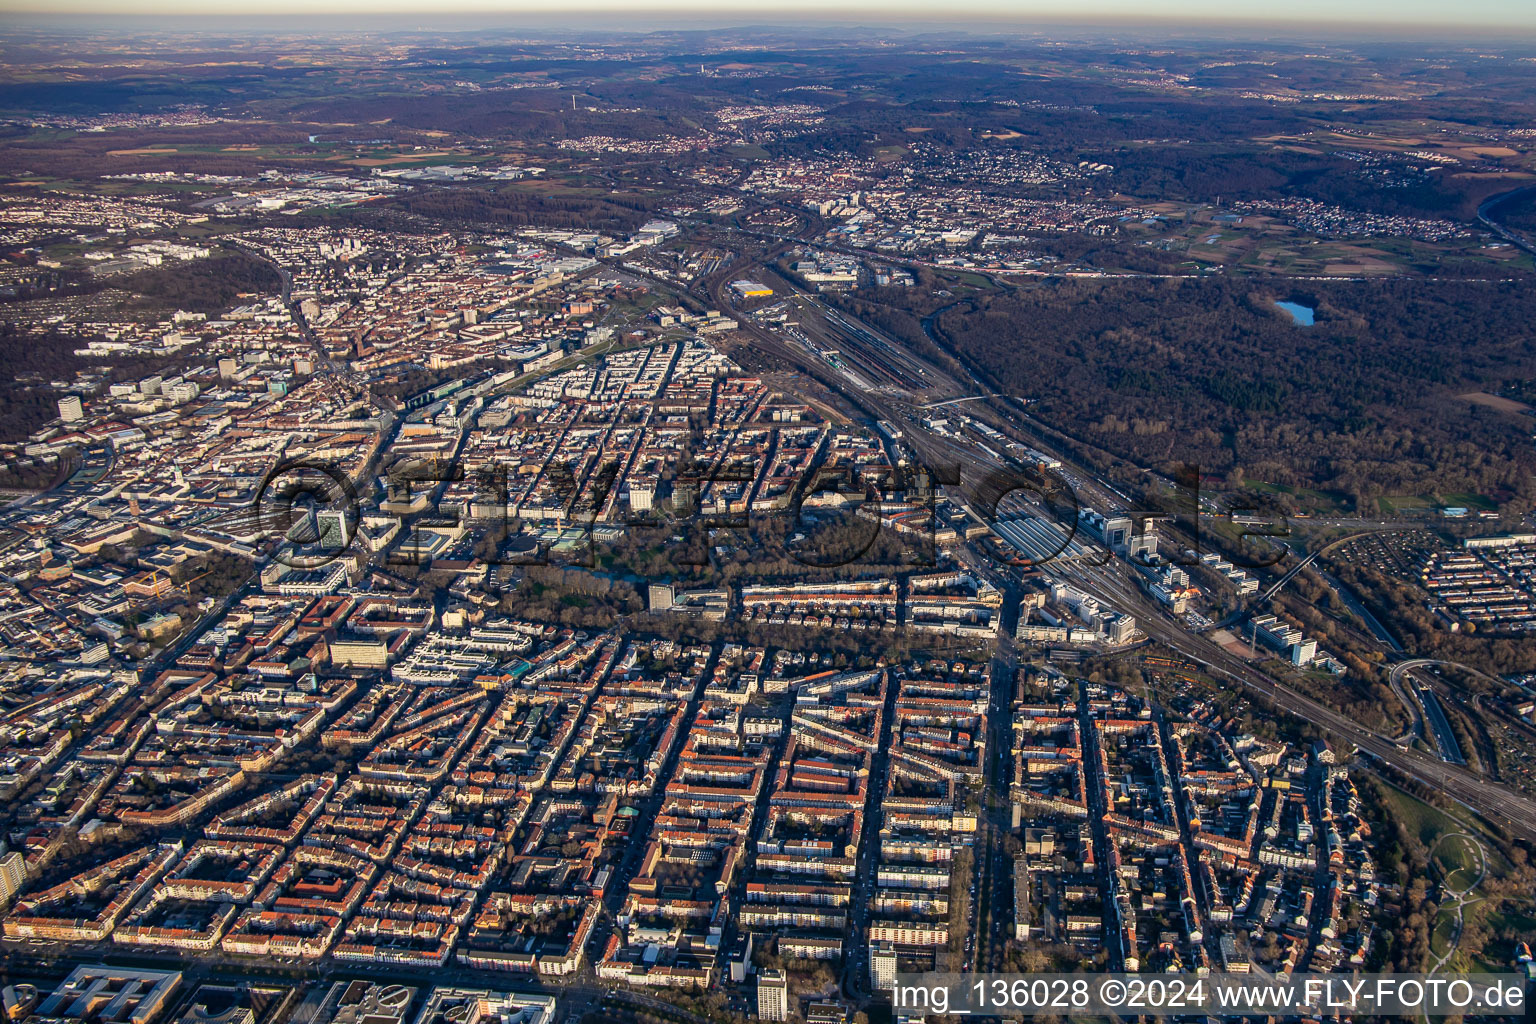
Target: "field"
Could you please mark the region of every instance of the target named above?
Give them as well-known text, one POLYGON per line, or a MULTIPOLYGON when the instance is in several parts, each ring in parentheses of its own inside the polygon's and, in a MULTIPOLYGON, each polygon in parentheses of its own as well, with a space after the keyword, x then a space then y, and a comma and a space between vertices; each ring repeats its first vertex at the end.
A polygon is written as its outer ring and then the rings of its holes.
POLYGON ((1468 890, 1478 882, 1482 869, 1482 856, 1471 840, 1461 835, 1447 835, 1437 843, 1431 859, 1451 890, 1460 892, 1468 890))
POLYGON ((1427 848, 1433 848, 1441 836, 1462 832, 1480 833, 1481 828, 1467 820, 1463 820, 1391 786, 1384 786, 1383 790, 1387 809, 1392 812, 1392 817, 1400 823, 1427 848))
POLYGON ((1350 510, 1347 496, 1339 492, 1275 484, 1253 479, 1244 479, 1243 487, 1262 493, 1287 496, 1292 499, 1298 509, 1316 515, 1341 515, 1350 510))
MULTIPOLYGON (((1442 883, 1440 906, 1430 928, 1430 951, 1435 961, 1442 961, 1441 970, 1498 970, 1507 965, 1489 963, 1458 947, 1466 925, 1481 918, 1484 924, 1496 927, 1494 905, 1482 895, 1483 858, 1487 857, 1487 871, 1490 876, 1502 876, 1513 868, 1496 849, 1487 831, 1468 816, 1443 811, 1389 785, 1382 787, 1385 809, 1428 849, 1436 880, 1442 883)), ((1513 919, 1526 919, 1528 909, 1507 909, 1501 913, 1514 915, 1513 919)))
POLYGON ((1442 495, 1398 495, 1384 496, 1376 500, 1382 515, 1414 514, 1422 515, 1445 508, 1466 508, 1476 510, 1497 511, 1498 503, 1484 495, 1465 492, 1455 492, 1442 495))
POLYGON ((1532 411, 1532 407, 1523 403, 1499 396, 1488 394, 1484 392, 1472 392, 1457 396, 1470 403, 1487 407, 1502 412, 1520 414, 1532 411))

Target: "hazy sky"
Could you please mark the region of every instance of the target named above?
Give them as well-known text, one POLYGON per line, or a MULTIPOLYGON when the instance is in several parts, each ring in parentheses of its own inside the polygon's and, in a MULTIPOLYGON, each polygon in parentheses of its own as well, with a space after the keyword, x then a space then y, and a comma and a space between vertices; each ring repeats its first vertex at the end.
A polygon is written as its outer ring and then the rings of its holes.
POLYGON ((868 21, 977 19, 995 22, 1068 21, 1185 22, 1263 20, 1302 30, 1315 23, 1375 24, 1390 30, 1408 23, 1460 26, 1470 30, 1500 25, 1536 31, 1536 0, 1293 0, 948 0, 753 0, 737 5, 725 0, 640 0, 631 4, 609 0, 0 0, 0 11, 22 11, 51 15, 85 13, 206 15, 271 15, 276 14, 420 16, 424 20, 457 13, 527 15, 544 22, 568 15, 573 23, 589 21, 594 13, 612 12, 631 24, 652 12, 669 22, 695 15, 712 23, 758 23, 806 18, 868 21))

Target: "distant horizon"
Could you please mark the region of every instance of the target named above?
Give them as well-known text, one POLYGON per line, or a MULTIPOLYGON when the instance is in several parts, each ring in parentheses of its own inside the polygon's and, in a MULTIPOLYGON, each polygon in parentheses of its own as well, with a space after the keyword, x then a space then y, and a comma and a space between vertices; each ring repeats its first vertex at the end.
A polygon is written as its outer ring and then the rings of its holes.
POLYGON ((964 0, 938 20, 931 6, 910 0, 843 0, 831 6, 806 0, 780 0, 735 17, 699 0, 650 0, 642 7, 616 5, 612 0, 566 0, 559 12, 521 0, 450 0, 427 9, 413 0, 331 0, 323 5, 303 0, 132 0, 127 4, 105 0, 0 0, 10 30, 58 29, 108 31, 119 28, 270 32, 279 18, 291 29, 308 27, 337 32, 455 32, 489 28, 513 31, 523 28, 584 34, 625 34, 690 30, 703 31, 834 26, 903 32, 1001 35, 1065 29, 1094 33, 1258 34, 1291 38, 1356 37, 1397 41, 1408 39, 1523 41, 1521 37, 1536 37, 1536 3, 1511 0, 1471 0, 1450 20, 1443 5, 1424 0, 1301 0, 1284 8, 1259 0, 1236 4, 1219 0, 1174 0, 1156 5, 1127 6, 1114 0, 1090 0, 1070 6, 1039 0, 1005 4, 997 0, 964 0))

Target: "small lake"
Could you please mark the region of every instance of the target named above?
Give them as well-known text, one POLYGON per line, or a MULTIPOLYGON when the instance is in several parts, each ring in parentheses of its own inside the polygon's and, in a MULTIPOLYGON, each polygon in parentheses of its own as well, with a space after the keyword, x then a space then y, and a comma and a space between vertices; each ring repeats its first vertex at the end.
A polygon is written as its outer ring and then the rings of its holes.
POLYGON ((1287 313, 1292 319, 1294 324, 1300 326, 1312 326, 1314 322, 1314 308, 1288 301, 1276 301, 1275 305, 1287 313))

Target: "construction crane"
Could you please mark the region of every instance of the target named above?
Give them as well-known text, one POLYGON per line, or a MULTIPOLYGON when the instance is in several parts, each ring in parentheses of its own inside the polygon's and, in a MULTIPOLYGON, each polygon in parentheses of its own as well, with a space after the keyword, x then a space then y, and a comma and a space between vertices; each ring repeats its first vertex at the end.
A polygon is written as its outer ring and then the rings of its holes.
POLYGON ((190 585, 194 582, 209 575, 212 570, 206 570, 186 580, 180 587, 174 588, 183 591, 189 600, 191 599, 190 585))

